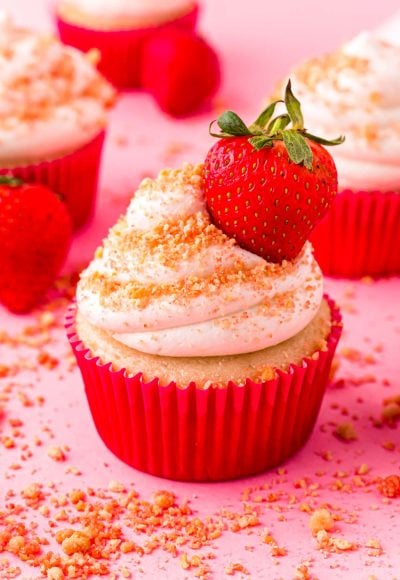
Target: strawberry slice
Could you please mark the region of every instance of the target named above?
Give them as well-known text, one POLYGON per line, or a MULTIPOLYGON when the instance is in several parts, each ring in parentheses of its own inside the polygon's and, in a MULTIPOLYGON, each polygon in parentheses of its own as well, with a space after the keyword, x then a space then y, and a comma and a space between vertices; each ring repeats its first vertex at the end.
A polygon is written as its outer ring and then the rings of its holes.
POLYGON ((337 193, 337 172, 333 159, 323 145, 338 145, 344 141, 343 137, 330 141, 312 135, 305 129, 300 104, 294 95, 289 81, 286 88, 284 101, 275 101, 266 108, 249 128, 233 111, 226 111, 216 120, 222 132, 216 134, 210 129, 210 135, 220 138, 207 154, 204 166, 204 189, 208 210, 215 224, 242 247, 272 262, 280 263, 284 260, 292 260, 298 255, 311 232, 331 205, 337 193), (286 112, 273 118, 276 106, 280 102, 285 102, 286 112))

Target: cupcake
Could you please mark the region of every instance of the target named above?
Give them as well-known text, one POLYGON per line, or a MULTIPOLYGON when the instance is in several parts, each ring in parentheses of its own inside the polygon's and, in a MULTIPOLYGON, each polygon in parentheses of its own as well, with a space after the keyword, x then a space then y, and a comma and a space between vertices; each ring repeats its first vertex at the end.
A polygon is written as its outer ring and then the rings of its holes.
POLYGON ((204 165, 184 165, 181 169, 161 171, 157 178, 143 180, 125 213, 110 232, 79 280, 76 303, 69 312, 68 334, 84 380, 88 401, 98 432, 111 451, 128 464, 151 474, 179 480, 214 481, 246 476, 273 467, 300 449, 308 438, 316 420, 341 328, 339 312, 331 300, 323 294, 323 278, 310 244, 302 235, 311 228, 311 216, 324 212, 317 199, 324 191, 327 199, 336 192, 337 176, 331 156, 319 144, 309 144, 311 156, 300 160, 303 143, 300 112, 287 89, 286 98, 294 122, 292 129, 284 130, 280 118, 271 122, 271 130, 262 132, 257 123, 248 127, 230 111, 220 119, 221 138, 208 154, 204 165), (265 227, 258 232, 257 220, 262 212, 265 227), (290 140, 297 141, 296 152, 290 151, 290 140), (269 140, 265 148, 254 135, 269 140))
POLYGON ((364 32, 333 53, 307 61, 291 74, 292 83, 300 99, 310 132, 322 132, 328 136, 338 132, 346 136, 345 143, 332 151, 338 172, 339 194, 331 210, 313 232, 311 239, 314 245, 317 259, 325 274, 349 277, 392 275, 400 273, 400 253, 395 249, 400 247, 400 114, 399 81, 396 73, 400 66, 400 49, 381 38, 377 33, 364 32))
POLYGON ((197 19, 198 6, 193 0, 164 0, 160 2, 144 0, 59 0, 56 9, 56 16, 59 33, 63 42, 85 51, 95 48, 99 50, 101 57, 98 69, 118 88, 131 88, 140 86, 140 67, 143 45, 154 33, 171 28, 181 28, 187 30, 194 30, 197 19))
POLYGON ((60 194, 69 209, 75 228, 83 226, 91 214, 96 194, 99 166, 107 121, 107 114, 114 101, 114 90, 100 75, 90 61, 90 55, 86 56, 73 48, 65 47, 53 38, 15 27, 5 13, 0 13, 0 174, 13 174, 27 182, 40 182, 60 194))
POLYGON ((187 165, 180 170, 161 172, 157 179, 143 181, 133 198, 127 212, 113 228, 80 279, 75 307, 70 312, 69 335, 84 381, 89 404, 97 430, 105 443, 119 458, 138 469, 160 476, 180 480, 223 480, 252 474, 276 465, 299 449, 310 435, 322 400, 331 361, 340 332, 338 311, 330 300, 323 296, 323 279, 308 242, 295 260, 281 265, 270 263, 243 249, 211 223, 205 204, 202 183, 202 166, 187 165))

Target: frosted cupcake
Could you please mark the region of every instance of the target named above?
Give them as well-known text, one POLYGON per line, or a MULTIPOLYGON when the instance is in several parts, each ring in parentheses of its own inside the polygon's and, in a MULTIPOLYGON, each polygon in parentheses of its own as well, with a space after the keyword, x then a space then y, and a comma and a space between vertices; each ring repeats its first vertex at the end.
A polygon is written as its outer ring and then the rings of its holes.
POLYGON ((293 85, 300 99, 310 132, 320 132, 329 137, 339 132, 346 136, 346 143, 331 151, 338 170, 339 194, 332 209, 317 227, 311 238, 315 247, 316 257, 326 274, 354 277, 365 275, 387 275, 400 273, 400 253, 395 249, 400 247, 400 84, 397 73, 400 67, 400 49, 380 38, 377 34, 364 32, 332 54, 309 60, 291 74, 293 85))
POLYGON ((157 31, 172 27, 194 30, 198 11, 197 4, 192 0, 165 0, 161 2, 145 0, 59 0, 56 10, 57 24, 62 41, 85 51, 95 48, 99 50, 101 56, 99 67, 102 73, 116 86, 120 88, 138 87, 140 83, 140 65, 142 48, 146 40, 157 31))
POLYGON ((114 91, 91 64, 90 59, 76 50, 64 46, 51 37, 41 35, 15 27, 7 16, 0 13, 0 173, 10 173, 26 181, 41 182, 60 194, 67 205, 76 228, 82 226, 87 220, 92 210, 97 186, 98 172, 107 121, 107 114, 114 101, 114 91))
POLYGON ((187 480, 222 480, 258 472, 278 463, 299 449, 309 436, 319 410, 333 354, 340 334, 339 315, 331 301, 323 296, 323 281, 310 244, 306 243, 296 259, 279 264, 271 263, 239 246, 211 222, 204 195, 202 166, 185 165, 181 170, 163 170, 155 180, 147 179, 139 186, 126 213, 112 229, 79 281, 76 307, 71 312, 69 336, 83 376, 89 403, 98 432, 108 447, 125 462, 141 470, 169 478, 187 480))

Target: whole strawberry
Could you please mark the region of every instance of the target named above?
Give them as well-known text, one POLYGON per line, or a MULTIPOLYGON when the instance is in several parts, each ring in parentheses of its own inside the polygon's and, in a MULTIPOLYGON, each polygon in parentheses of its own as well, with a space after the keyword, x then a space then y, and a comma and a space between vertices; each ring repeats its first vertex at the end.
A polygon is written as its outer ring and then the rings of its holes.
POLYGON ((228 235, 236 239, 240 246, 272 262, 295 259, 312 230, 331 205, 337 192, 337 171, 332 157, 322 145, 336 145, 343 142, 343 136, 331 142, 312 135, 305 130, 299 101, 293 95, 289 80, 285 93, 286 112, 273 119, 277 100, 268 107, 249 128, 234 112, 227 111, 216 120, 222 132, 211 135, 222 138, 211 148, 206 158, 204 168, 204 188, 208 209, 215 224, 228 235))
POLYGON ((52 191, 41 185, 26 184, 12 177, 0 176, 0 302, 13 312, 18 313, 28 312, 41 301, 57 275, 67 255, 72 233, 71 219, 64 204, 52 191))
POLYGON ((181 29, 171 28, 153 35, 146 43, 143 49, 142 60, 141 80, 142 86, 152 94, 162 110, 174 116, 181 116, 193 113, 212 97, 218 88, 220 81, 220 67, 217 55, 208 43, 194 33, 181 29))

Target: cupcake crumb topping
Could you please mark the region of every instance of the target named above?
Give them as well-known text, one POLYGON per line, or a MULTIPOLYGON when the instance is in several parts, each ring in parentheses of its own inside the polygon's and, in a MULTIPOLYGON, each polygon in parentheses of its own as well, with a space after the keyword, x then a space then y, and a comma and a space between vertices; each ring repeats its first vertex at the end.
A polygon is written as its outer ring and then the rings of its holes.
POLYGON ((8 167, 11 161, 29 160, 30 156, 42 153, 47 157, 50 152, 62 147, 67 150, 77 146, 103 129, 106 123, 108 110, 112 107, 115 101, 115 91, 93 66, 93 62, 99 57, 94 50, 85 55, 76 49, 61 44, 55 37, 34 32, 14 26, 10 18, 3 14, 0 23, 0 166, 8 167))
POLYGON ((90 322, 112 332, 114 337, 128 345, 143 351, 189 353, 194 346, 204 355, 213 348, 239 351, 258 350, 284 339, 288 325, 297 327, 312 319, 319 307, 322 297, 322 275, 312 255, 311 247, 307 242, 295 260, 272 263, 239 247, 233 238, 229 237, 213 224, 205 205, 202 174, 203 166, 186 164, 180 170, 164 169, 155 180, 146 178, 137 189, 126 213, 110 231, 89 267, 83 272, 78 288, 78 306, 90 322))

